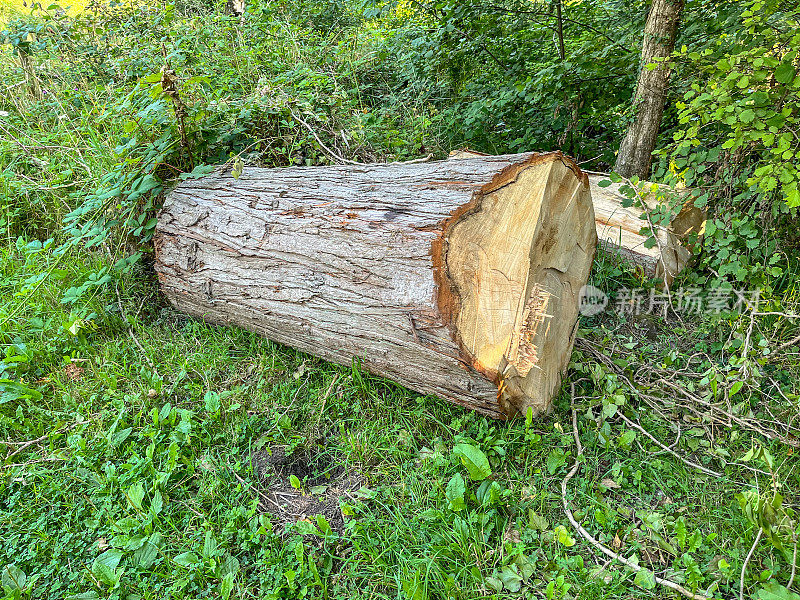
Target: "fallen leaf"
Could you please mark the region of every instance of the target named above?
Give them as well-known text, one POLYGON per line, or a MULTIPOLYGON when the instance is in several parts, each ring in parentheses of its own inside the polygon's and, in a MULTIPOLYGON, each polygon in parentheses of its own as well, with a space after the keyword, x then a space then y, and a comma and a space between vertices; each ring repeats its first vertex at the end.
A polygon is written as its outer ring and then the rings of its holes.
POLYGON ((521 543, 521 538, 520 533, 517 529, 510 525, 505 531, 504 536, 504 542, 508 542, 512 544, 521 543))
POLYGON ((617 534, 615 534, 615 536, 613 540, 612 541, 612 547, 615 551, 620 549, 622 545, 622 541, 621 540, 617 534))
POLYGON ((303 376, 306 370, 306 365, 304 361, 299 367, 293 374, 293 376, 295 380, 299 380, 299 378, 303 376))
POLYGON ((609 489, 620 489, 620 485, 617 483, 612 479, 608 478, 605 478, 600 481, 601 485, 609 489))
POLYGON ((64 371, 65 375, 71 380, 76 381, 80 379, 85 369, 74 363, 71 362, 65 366, 64 371))

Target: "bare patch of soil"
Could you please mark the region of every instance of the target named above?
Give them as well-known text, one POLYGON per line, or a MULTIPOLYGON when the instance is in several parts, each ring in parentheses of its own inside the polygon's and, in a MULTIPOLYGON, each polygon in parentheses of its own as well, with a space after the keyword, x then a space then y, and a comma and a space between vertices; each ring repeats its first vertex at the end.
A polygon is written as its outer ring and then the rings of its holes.
POLYGON ((258 477, 261 488, 261 495, 270 510, 277 518, 279 527, 302 520, 308 520, 314 523, 316 515, 323 515, 334 531, 341 534, 344 528, 344 520, 340 506, 340 499, 346 500, 364 485, 364 479, 358 471, 346 471, 343 467, 331 464, 331 459, 327 455, 298 450, 288 456, 284 447, 275 446, 259 451, 252 456, 253 468, 258 477), (295 489, 290 482, 291 476, 295 476, 303 485, 301 490, 295 489))

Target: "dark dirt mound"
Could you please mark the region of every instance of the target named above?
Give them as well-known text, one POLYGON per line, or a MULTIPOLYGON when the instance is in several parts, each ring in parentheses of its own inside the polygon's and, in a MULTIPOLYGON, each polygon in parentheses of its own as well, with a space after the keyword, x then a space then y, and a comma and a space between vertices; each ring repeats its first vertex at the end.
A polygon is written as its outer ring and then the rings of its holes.
POLYGON ((344 520, 340 506, 340 499, 352 499, 351 494, 363 486, 364 480, 360 473, 355 470, 349 472, 342 467, 331 463, 331 457, 321 453, 314 453, 307 450, 299 450, 287 456, 285 447, 274 446, 255 453, 252 458, 253 468, 259 479, 262 497, 269 511, 277 517, 279 527, 302 520, 308 520, 314 523, 316 515, 323 515, 334 531, 341 534, 344 527, 344 520), (302 490, 295 489, 289 480, 293 474, 302 484, 302 490))

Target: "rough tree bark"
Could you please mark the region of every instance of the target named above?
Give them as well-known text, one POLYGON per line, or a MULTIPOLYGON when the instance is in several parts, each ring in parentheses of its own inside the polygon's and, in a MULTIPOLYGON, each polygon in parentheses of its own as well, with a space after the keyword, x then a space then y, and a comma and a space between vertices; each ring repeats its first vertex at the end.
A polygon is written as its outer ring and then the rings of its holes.
POLYGON ((653 0, 645 26, 640 69, 633 101, 635 117, 628 129, 619 149, 614 171, 626 177, 638 176, 642 181, 649 178, 651 163, 663 114, 664 107, 671 70, 666 62, 656 62, 657 66, 652 70, 647 67, 656 59, 669 58, 674 48, 677 28, 684 5, 684 0, 653 0))
POLYGON ((426 163, 271 169, 246 168, 238 180, 223 172, 182 183, 167 196, 156 231, 156 268, 165 296, 179 309, 212 322, 237 324, 279 342, 344 365, 359 357, 365 368, 424 393, 431 393, 495 417, 506 417, 532 409, 535 414, 548 412, 570 357, 577 322, 579 290, 587 281, 597 241, 588 179, 572 161, 558 153, 474 158, 426 163))

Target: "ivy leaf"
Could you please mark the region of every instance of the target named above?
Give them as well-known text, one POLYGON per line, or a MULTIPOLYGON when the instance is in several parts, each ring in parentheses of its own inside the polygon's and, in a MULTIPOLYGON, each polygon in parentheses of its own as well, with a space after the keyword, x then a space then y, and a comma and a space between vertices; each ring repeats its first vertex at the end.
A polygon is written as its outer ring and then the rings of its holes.
POLYGON ((459 457, 462 463, 466 468, 471 479, 480 481, 489 477, 492 473, 489 461, 485 454, 479 448, 470 444, 462 443, 456 445, 453 449, 453 454, 459 457))

